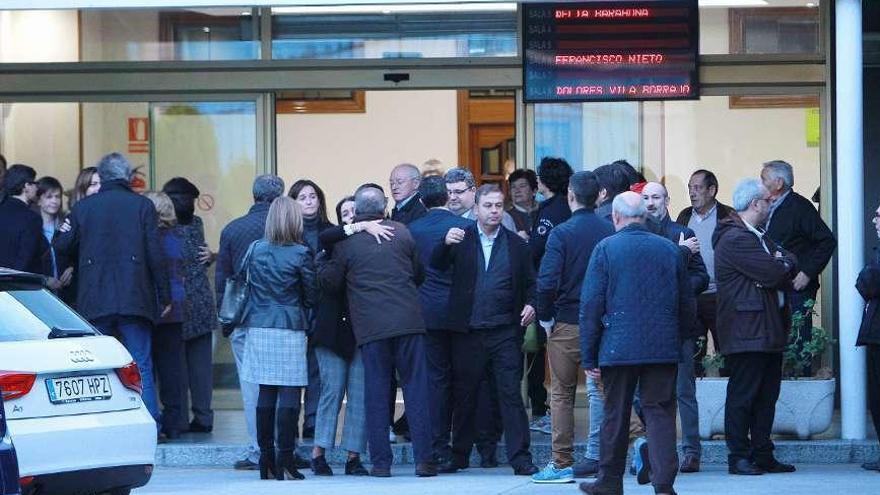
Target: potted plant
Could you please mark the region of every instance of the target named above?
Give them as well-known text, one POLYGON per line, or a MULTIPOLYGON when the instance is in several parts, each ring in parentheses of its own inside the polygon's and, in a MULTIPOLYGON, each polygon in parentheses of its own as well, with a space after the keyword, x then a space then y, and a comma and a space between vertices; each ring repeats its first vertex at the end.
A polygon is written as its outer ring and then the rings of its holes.
MULTIPOLYGON (((804 376, 804 371, 811 368, 814 362, 834 340, 825 329, 812 325, 815 301, 807 300, 804 311, 793 313, 788 342, 783 354, 783 377, 772 433, 777 434, 794 434, 800 439, 805 440, 816 434, 824 432, 830 427, 833 414, 835 383, 832 372, 827 367, 819 369, 813 376, 804 376), (806 324, 812 327, 810 338, 804 340, 797 330, 806 324)), ((724 413, 727 385, 727 378, 702 378, 697 381, 696 392, 700 415, 699 428, 701 438, 708 439, 714 434, 724 433, 724 413)), ((717 370, 723 367, 724 359, 720 354, 706 356, 703 360, 704 370, 717 370)))

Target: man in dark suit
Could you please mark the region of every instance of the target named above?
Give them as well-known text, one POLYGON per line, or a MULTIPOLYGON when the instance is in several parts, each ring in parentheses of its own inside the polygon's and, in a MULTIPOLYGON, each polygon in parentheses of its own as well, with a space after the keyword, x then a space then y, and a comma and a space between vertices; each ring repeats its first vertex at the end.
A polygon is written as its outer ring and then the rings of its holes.
POLYGON ((61 233, 55 241, 55 250, 68 256, 78 255, 77 269, 77 310, 104 333, 119 338, 135 359, 143 380, 143 401, 153 416, 158 420, 159 412, 152 374, 151 342, 153 325, 171 310, 170 289, 158 237, 158 216, 154 205, 150 200, 133 192, 129 184, 131 168, 127 159, 119 153, 112 153, 103 157, 97 167, 102 183, 101 192, 78 201, 60 229, 61 233))
POLYGON ((25 165, 17 164, 10 167, 5 176, 2 185, 2 198, 0 198, 0 266, 17 270, 38 273, 42 273, 42 256, 47 248, 42 232, 42 220, 39 214, 30 209, 30 204, 34 202, 37 193, 36 176, 34 169, 25 165))
POLYGON ((475 213, 478 221, 466 229, 453 228, 448 231, 444 242, 433 251, 431 266, 439 270, 452 269, 452 288, 449 305, 449 324, 454 333, 452 340, 454 394, 453 441, 452 458, 442 470, 449 472, 465 468, 475 436, 474 419, 476 396, 480 379, 487 365, 491 367, 498 396, 509 461, 516 475, 531 475, 539 471, 532 461, 527 417, 519 388, 523 370, 522 355, 523 328, 534 320, 534 274, 530 251, 525 243, 516 233, 500 227, 504 208, 504 195, 497 185, 487 184, 477 189, 475 213))
MULTIPOLYGON (((691 229, 673 222, 669 216, 668 207, 670 199, 664 185, 654 182, 648 182, 642 190, 642 195, 648 214, 647 226, 650 231, 667 239, 679 246, 686 261, 689 285, 690 290, 696 299, 709 285, 709 276, 699 250, 699 242, 691 229)), ((679 413, 681 419, 683 454, 680 469, 683 473, 699 472, 700 467, 701 447, 699 433, 699 417, 696 396, 694 357, 697 352, 695 327, 686 335, 682 335, 681 359, 679 363, 676 385, 679 413)))
MULTIPOLYGON (((793 313, 803 313, 808 310, 806 301, 815 301, 819 287, 819 276, 830 260, 836 247, 836 240, 832 233, 810 201, 792 190, 794 180, 792 165, 780 159, 764 163, 760 178, 773 199, 765 229, 768 237, 781 247, 795 255, 798 261, 798 272, 791 284, 788 295, 793 313)), ((812 329, 811 319, 806 317, 798 330, 802 341, 810 339, 812 329)), ((804 372, 808 377, 811 372, 811 366, 806 366, 804 372)))
POLYGON ((391 214, 391 220, 407 225, 426 214, 427 210, 426 206, 422 203, 419 191, 421 176, 419 169, 414 165, 405 163, 397 166, 392 170, 389 181, 392 196, 395 201, 395 206, 391 214))
MULTIPOLYGON (((334 291, 346 290, 354 335, 363 357, 366 389, 370 391, 366 397, 367 436, 373 465, 371 475, 379 477, 391 477, 392 452, 389 445, 388 424, 392 374, 397 371, 404 394, 405 406, 409 414, 409 423, 417 475, 424 477, 438 474, 432 452, 430 395, 424 340, 425 328, 417 288, 424 280, 424 272, 417 255, 415 242, 405 225, 386 220, 380 223, 394 228, 395 236, 379 244, 368 232, 359 232, 336 244, 330 261, 319 268, 319 279, 325 290, 334 291)), ((387 201, 381 190, 366 186, 357 192, 355 198, 357 215, 354 221, 375 221, 383 218, 387 201)))
POLYGON ((733 206, 737 213, 720 222, 714 236, 716 278, 718 286, 718 334, 721 347, 730 375, 725 406, 725 435, 729 452, 728 465, 730 474, 751 475, 792 472, 795 466, 778 462, 773 455, 774 446, 770 436, 781 384, 783 351, 787 343, 790 316, 786 291, 798 270, 797 259, 779 246, 760 229, 767 221, 772 196, 758 179, 743 179, 733 192, 733 206))
POLYGON ((416 243, 420 261, 426 268, 424 281, 419 288, 420 301, 427 329, 426 342, 426 351, 431 390, 433 445, 434 456, 442 465, 451 459, 450 431, 452 420, 453 393, 452 386, 452 333, 449 329, 449 301, 452 282, 451 270, 442 271, 429 266, 431 255, 436 247, 444 243, 447 232, 452 228, 465 229, 474 223, 450 212, 445 206, 449 198, 443 176, 431 176, 423 179, 419 188, 419 194, 428 211, 426 215, 412 222, 409 229, 416 243))
MULTIPOLYGON (((867 385, 868 404, 875 430, 880 432, 880 314, 877 309, 880 304, 880 250, 875 248, 872 259, 859 274, 856 285, 857 289, 864 299, 866 304, 857 340, 857 346, 865 346, 867 357, 867 385)), ((878 207, 872 220, 876 235, 880 236, 880 207, 878 207)), ((862 467, 867 470, 880 471, 880 459, 863 463, 862 467)))
MULTIPOLYGON (((715 351, 719 350, 718 337, 716 331, 716 290, 712 237, 718 223, 730 215, 732 208, 717 201, 718 181, 714 173, 708 170, 700 169, 691 174, 688 184, 689 197, 692 206, 688 207, 681 211, 676 220, 677 224, 690 228, 695 234, 698 242, 697 246, 710 278, 708 287, 697 299, 696 337, 704 339, 711 333, 715 351)), ((708 346, 704 344, 695 358, 695 368, 698 374, 703 375, 702 362, 708 346)), ((723 368, 718 371, 723 376, 727 376, 727 370, 723 368)))
POLYGON ((638 385, 649 442, 646 447, 637 441, 637 451, 649 467, 645 472, 653 472, 650 479, 639 476, 640 485, 652 480, 656 494, 672 494, 677 468, 675 413, 676 405, 675 389, 682 334, 689 330, 695 309, 684 258, 679 247, 668 240, 649 232, 645 226, 646 208, 641 196, 633 192, 623 192, 612 201, 612 218, 617 234, 603 240, 594 249, 585 277, 580 299, 580 331, 582 366, 592 378, 601 380, 605 396, 605 414, 601 435, 599 476, 595 483, 582 483, 579 489, 588 494, 622 494, 630 415, 634 394, 638 385))

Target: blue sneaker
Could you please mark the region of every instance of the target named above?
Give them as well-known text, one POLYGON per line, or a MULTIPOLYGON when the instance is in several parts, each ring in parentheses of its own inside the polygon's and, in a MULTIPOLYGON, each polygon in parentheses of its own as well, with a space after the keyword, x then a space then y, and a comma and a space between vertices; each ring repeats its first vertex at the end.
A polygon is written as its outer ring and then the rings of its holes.
POLYGON ((648 442, 643 438, 639 438, 634 443, 633 465, 635 468, 637 478, 637 482, 642 486, 651 482, 651 470, 648 449, 648 442))
POLYGON ((544 469, 532 476, 532 483, 570 483, 574 482, 574 476, 573 469, 569 467, 558 470, 551 460, 544 469))

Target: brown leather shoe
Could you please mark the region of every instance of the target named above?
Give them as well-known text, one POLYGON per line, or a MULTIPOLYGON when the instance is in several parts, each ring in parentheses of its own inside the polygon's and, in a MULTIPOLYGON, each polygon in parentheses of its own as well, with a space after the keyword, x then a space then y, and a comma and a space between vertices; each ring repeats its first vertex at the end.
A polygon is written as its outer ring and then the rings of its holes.
POLYGON ((680 466, 680 473, 695 473, 700 471, 700 458, 692 454, 687 454, 683 459, 680 466))

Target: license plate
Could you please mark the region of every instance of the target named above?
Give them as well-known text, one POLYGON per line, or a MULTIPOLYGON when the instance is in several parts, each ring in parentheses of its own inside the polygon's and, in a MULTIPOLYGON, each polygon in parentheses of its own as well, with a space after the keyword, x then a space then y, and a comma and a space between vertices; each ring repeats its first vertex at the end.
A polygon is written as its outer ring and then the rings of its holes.
POLYGON ((82 402, 107 400, 112 397, 112 393, 107 375, 89 375, 85 376, 79 376, 63 377, 46 379, 46 386, 48 391, 50 402, 54 404, 64 404, 82 402))

